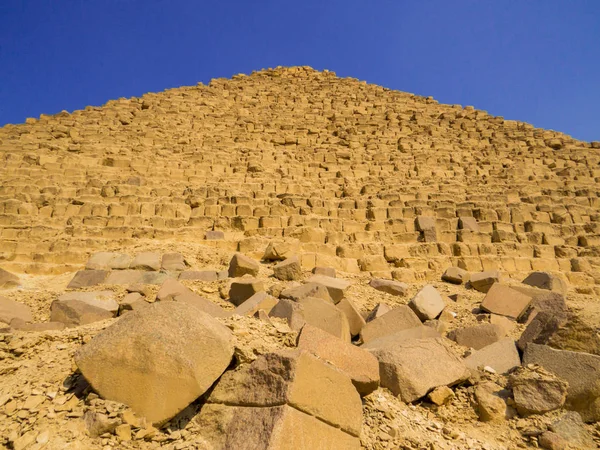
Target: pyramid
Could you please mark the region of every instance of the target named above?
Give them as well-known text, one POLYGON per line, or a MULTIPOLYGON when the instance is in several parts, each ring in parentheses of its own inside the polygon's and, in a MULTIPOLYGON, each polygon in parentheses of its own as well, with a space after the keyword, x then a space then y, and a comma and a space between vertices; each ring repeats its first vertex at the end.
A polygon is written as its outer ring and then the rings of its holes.
POLYGON ((91 252, 153 240, 204 241, 209 230, 223 231, 225 240, 205 243, 260 256, 269 242, 284 240, 298 244, 303 269, 328 265, 345 272, 389 272, 402 281, 437 279, 445 267, 456 266, 472 271, 497 269, 516 276, 534 271, 562 272, 571 284, 600 292, 598 268, 600 261, 600 142, 582 142, 558 132, 538 129, 526 123, 504 119, 467 106, 439 104, 432 99, 393 90, 305 67, 271 69, 133 98, 110 101, 103 106, 27 119, 25 124, 0 127, 0 256, 6 269, 35 274, 59 273, 81 267, 91 252), (582 272, 580 257, 590 262, 582 272))

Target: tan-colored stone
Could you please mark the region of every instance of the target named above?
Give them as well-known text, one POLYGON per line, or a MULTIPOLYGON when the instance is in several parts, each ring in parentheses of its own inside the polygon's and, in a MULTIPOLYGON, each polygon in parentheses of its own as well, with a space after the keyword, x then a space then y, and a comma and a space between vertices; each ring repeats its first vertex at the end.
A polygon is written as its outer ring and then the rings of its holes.
POLYGON ((421 322, 412 309, 405 305, 401 305, 382 315, 377 318, 367 322, 361 331, 360 335, 363 342, 365 343, 378 338, 404 330, 416 327, 421 326, 421 322))
POLYGON ((511 318, 517 320, 525 313, 533 298, 515 290, 508 286, 496 282, 489 290, 481 304, 481 308, 486 311, 492 313, 511 318))
POLYGON ((182 284, 175 280, 171 279, 165 281, 157 293, 156 298, 159 301, 174 301, 184 303, 193 306, 199 310, 208 314, 214 317, 227 317, 230 313, 214 303, 196 294, 182 284))

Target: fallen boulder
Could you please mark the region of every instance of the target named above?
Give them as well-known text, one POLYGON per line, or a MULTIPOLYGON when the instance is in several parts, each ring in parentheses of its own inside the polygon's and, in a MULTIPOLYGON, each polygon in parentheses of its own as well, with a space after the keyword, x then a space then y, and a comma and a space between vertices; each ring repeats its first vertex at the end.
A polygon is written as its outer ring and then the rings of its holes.
POLYGON ((275 278, 285 281, 290 281, 297 280, 302 278, 302 270, 299 258, 297 256, 293 256, 280 262, 273 267, 274 274, 275 278))
POLYGON ((215 317, 226 317, 230 315, 230 313, 209 300, 198 295, 174 279, 168 279, 163 284, 156 295, 156 300, 164 302, 169 301, 174 301, 188 304, 203 312, 215 317))
POLYGON ((451 338, 460 345, 478 350, 490 345, 498 341, 505 336, 504 329, 500 326, 489 323, 482 324, 453 330, 450 334, 451 338))
POLYGON ((59 322, 64 324, 68 327, 72 327, 89 324, 95 322, 113 318, 114 314, 106 309, 97 307, 78 300, 55 300, 51 305, 51 309, 50 318, 51 322, 59 322))
POLYGON ((85 287, 89 287, 98 285, 104 283, 104 282, 108 276, 109 272, 105 270, 83 270, 77 272, 73 278, 67 286, 68 289, 77 289, 85 287))
POLYGON ((17 319, 21 320, 24 322, 33 322, 33 316, 30 308, 26 305, 4 297, 0 297, 0 322, 3 322, 7 324, 10 324, 12 320, 17 319))
POLYGON ((397 307, 373 320, 367 322, 360 332, 362 342, 366 343, 372 340, 404 330, 417 327, 423 325, 412 309, 405 305, 401 305, 397 307))
POLYGON ((391 295, 400 296, 406 296, 408 289, 408 285, 405 283, 396 281, 380 279, 373 279, 369 282, 369 286, 379 291, 387 293, 391 295))
POLYGON ((561 408, 565 404, 568 387, 568 383, 541 368, 533 369, 523 367, 510 375, 509 380, 510 386, 512 390, 515 404, 517 410, 521 416, 527 416, 535 414, 541 414, 561 408))
POLYGON ((445 307, 445 304, 441 296, 434 286, 430 285, 426 285, 412 298, 408 305, 415 313, 421 321, 434 319, 439 316, 445 307))
POLYGON ((561 294, 566 295, 568 290, 568 286, 566 282, 558 276, 551 274, 547 272, 531 272, 522 282, 523 284, 536 287, 542 289, 553 291, 561 294))
POLYGON ((465 270, 458 267, 450 267, 446 269, 442 276, 442 280, 450 283, 459 285, 465 283, 469 280, 470 274, 465 270))
POLYGON ((490 367, 496 372, 500 374, 504 374, 521 365, 521 360, 517 348, 513 339, 509 338, 504 338, 485 347, 484 347, 468 356, 464 361, 468 368, 475 371, 486 367, 490 367))
POLYGON ((247 274, 253 276, 257 276, 259 272, 260 268, 260 264, 256 261, 246 256, 241 253, 235 253, 230 262, 228 272, 230 277, 233 278, 241 277, 247 274))
POLYGON ((103 398, 120 402, 130 406, 134 412, 155 424, 160 424, 174 416, 207 390, 229 365, 233 352, 231 332, 209 315, 183 302, 157 302, 147 308, 129 313, 99 334, 77 351, 75 361, 85 378, 103 398))
POLYGON ((499 283, 495 283, 490 288, 481 304, 481 308, 485 311, 517 320, 525 313, 532 300, 530 296, 524 294, 508 286, 499 283))
POLYGON ((348 289, 351 284, 349 281, 328 276, 324 275, 313 275, 308 279, 308 283, 312 283, 323 286, 327 289, 330 296, 334 303, 338 303, 344 298, 346 290, 348 289))
POLYGON ((499 282, 501 277, 500 273, 497 271, 486 271, 484 272, 472 273, 470 276, 469 282, 472 288, 480 292, 486 293, 489 291, 493 284, 499 282))
POLYGON ((103 309, 110 312, 114 316, 116 316, 119 309, 119 304, 115 298, 115 292, 108 290, 103 291, 77 292, 71 292, 63 294, 58 298, 58 301, 69 301, 74 300, 82 302, 95 307, 103 309))

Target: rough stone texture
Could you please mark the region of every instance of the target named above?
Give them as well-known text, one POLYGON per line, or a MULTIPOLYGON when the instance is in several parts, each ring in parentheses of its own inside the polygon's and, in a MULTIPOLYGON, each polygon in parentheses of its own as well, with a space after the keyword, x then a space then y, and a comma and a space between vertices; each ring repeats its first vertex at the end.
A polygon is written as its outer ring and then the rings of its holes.
POLYGON ((428 339, 384 340, 375 348, 368 348, 379 360, 381 386, 390 389, 394 395, 399 395, 404 402, 409 403, 419 399, 438 386, 453 385, 465 380, 469 377, 469 372, 461 360, 448 348, 444 345, 442 340, 437 338, 428 339))
POLYGON ((426 285, 412 298, 408 305, 422 321, 434 319, 439 316, 445 307, 444 301, 435 287, 431 285, 426 285))
POLYGON ((480 292, 487 293, 490 289, 494 283, 500 282, 500 273, 497 271, 484 271, 486 272, 472 273, 470 276, 469 282, 472 287, 476 290, 480 292))
POLYGON ((132 292, 127 294, 121 301, 119 305, 119 310, 118 314, 121 315, 127 312, 144 308, 148 306, 149 304, 141 294, 136 292, 132 292))
POLYGON ((440 406, 448 403, 454 397, 454 393, 451 388, 445 386, 441 386, 436 388, 428 394, 427 399, 436 405, 440 406))
POLYGON ((220 404, 206 404, 195 420, 212 449, 219 449, 254 450, 258 449, 297 450, 325 450, 337 448, 347 450, 357 450, 361 448, 360 439, 331 426, 312 416, 287 405, 267 407, 254 407, 228 406, 220 404))
POLYGON ((109 285, 123 285, 140 284, 144 284, 144 276, 146 273, 145 271, 137 270, 129 270, 126 269, 122 270, 114 270, 110 272, 104 283, 104 284, 109 285))
POLYGON ((228 272, 230 277, 234 278, 243 276, 247 274, 253 276, 257 276, 260 268, 260 264, 256 261, 251 258, 240 253, 236 253, 232 258, 230 262, 228 272))
POLYGON ((104 291, 78 292, 73 292, 62 294, 57 300, 62 302, 76 300, 108 311, 115 316, 119 309, 119 304, 116 299, 113 291, 106 290, 104 291))
POLYGON ((538 438, 538 442, 540 447, 547 450, 568 450, 569 445, 567 441, 555 433, 550 431, 544 431, 538 438))
POLYGON ((7 271, 1 268, 0 269, 0 289, 8 289, 16 287, 20 285, 20 280, 18 276, 7 271))
POLYGON ((320 284, 308 282, 299 286, 288 288, 284 290, 280 293, 280 298, 290 299, 298 302, 301 298, 312 297, 320 298, 333 303, 333 299, 332 299, 326 286, 320 284))
POLYGON ((167 271, 182 271, 186 270, 187 266, 184 257, 179 253, 166 253, 162 255, 161 268, 167 271))
POLYGON ((354 436, 359 436, 362 422, 362 407, 360 397, 347 375, 305 351, 296 350, 269 354, 260 357, 249 365, 235 371, 225 373, 210 395, 208 402, 238 406, 276 406, 287 404, 305 413, 309 414, 354 436))
POLYGON ((322 275, 334 278, 336 278, 336 272, 335 268, 329 267, 322 267, 316 266, 318 267, 313 268, 312 273, 316 275, 322 275))
POLYGON ((472 370, 478 370, 479 368, 490 367, 499 374, 505 374, 516 367, 520 366, 521 362, 520 356, 514 341, 512 338, 505 338, 472 353, 464 361, 468 368, 472 370))
POLYGON ((65 329, 65 324, 60 322, 51 322, 31 323, 27 323, 21 319, 15 318, 10 323, 10 327, 15 330, 30 332, 56 331, 65 329))
POLYGON ((312 283, 326 287, 331 298, 336 304, 344 298, 345 292, 351 284, 349 281, 323 275, 312 275, 307 281, 308 283, 312 283))
POLYGON ((157 294, 155 298, 159 301, 174 301, 187 304, 193 306, 199 310, 214 317, 226 317, 230 314, 219 306, 208 300, 198 295, 177 281, 171 279, 164 282, 157 294))
POLYGON ((515 403, 516 409, 521 416, 526 416, 534 414, 543 414, 547 412, 561 408, 564 404, 567 396, 568 383, 553 375, 541 369, 533 370, 522 368, 522 369, 510 375, 509 380, 515 403))
POLYGON ((105 398, 124 403, 131 407, 135 413, 146 418, 153 423, 161 423, 172 417, 205 392, 223 372, 230 363, 233 353, 232 339, 230 331, 210 316, 187 304, 180 302, 160 302, 151 305, 147 308, 129 313, 94 338, 75 354, 75 362, 87 380, 105 398))
POLYGON ((77 272, 71 281, 67 286, 68 289, 79 289, 79 288, 95 286, 103 283, 106 279, 109 273, 108 271, 102 270, 85 270, 77 272))
POLYGON ((366 324, 365 320, 362 316, 359 311, 351 300, 344 298, 335 306, 344 313, 348 321, 351 336, 357 336, 366 324))
POLYGON ((566 282, 562 279, 556 275, 545 272, 532 272, 523 280, 523 284, 529 285, 543 289, 557 292, 566 295, 568 290, 568 286, 566 282))
POLYGON ((233 314, 238 315, 245 315, 252 316, 260 310, 266 311, 267 315, 278 302, 279 300, 271 296, 265 292, 258 292, 248 299, 239 305, 233 312, 233 314))
POLYGON ((480 420, 484 422, 501 421, 511 418, 512 415, 505 399, 508 397, 509 393, 500 386, 492 382, 484 382, 479 384, 475 388, 475 398, 477 402, 477 410, 480 420))
POLYGON ((143 270, 156 271, 160 270, 161 266, 161 256, 159 253, 151 252, 144 252, 135 256, 129 267, 132 270, 143 270))
POLYGON ((263 256, 263 260, 268 261, 282 261, 291 257, 297 252, 298 246, 290 242, 270 242, 267 247, 263 256))
POLYGON ((264 281, 252 278, 241 278, 233 281, 231 284, 229 292, 229 299, 234 305, 238 306, 259 292, 265 291, 264 281))
POLYGON ((122 253, 110 252, 97 252, 92 255, 87 262, 86 266, 86 270, 123 270, 129 268, 132 260, 131 256, 122 253))
POLYGON ((365 321, 369 322, 383 315, 392 310, 392 308, 386 304, 384 303, 378 303, 367 315, 365 321))
POLYGON ((445 270, 442 276, 442 280, 450 283, 459 285, 465 283, 469 281, 470 276, 469 272, 465 270, 458 267, 450 267, 445 270))
POLYGON ((452 339, 460 345, 478 350, 490 345, 502 339, 505 335, 504 329, 500 326, 488 323, 457 329, 452 332, 452 339))
POLYGON ((372 348, 376 348, 383 346, 391 345, 395 342, 400 342, 413 339, 442 338, 441 334, 433 327, 422 325, 389 334, 370 340, 362 345, 361 347, 367 349, 372 348))
POLYGON ((365 343, 378 338, 400 331, 416 327, 421 326, 421 322, 412 309, 405 305, 401 305, 372 320, 367 322, 360 332, 361 340, 365 343))
POLYGON ((113 318, 114 314, 106 309, 97 307, 81 301, 75 300, 70 300, 64 301, 56 300, 51 305, 50 321, 55 322, 59 322, 64 324, 68 327, 72 327, 89 324, 95 322, 108 319, 113 318))
POLYGON ((208 270, 204 270, 202 271, 187 271, 181 272, 179 276, 179 280, 193 280, 210 282, 219 280, 218 274, 216 271, 208 270))
POLYGON ((600 357, 591 354, 553 349, 547 346, 535 344, 528 344, 523 356, 523 364, 537 364, 567 382, 569 386, 565 407, 578 412, 584 421, 591 422, 600 420, 600 383, 600 357))
POLYGON ((33 322, 33 316, 30 308, 26 305, 4 297, 0 297, 0 322, 3 322, 9 325, 13 319, 19 319, 25 322, 33 322))
POLYGON ((380 279, 372 279, 369 284, 369 285, 375 289, 392 295, 399 296, 405 296, 409 287, 406 283, 395 281, 380 279))
POLYGON ((551 424, 549 428, 554 433, 566 442, 573 448, 584 450, 589 450, 596 449, 597 446, 589 432, 585 428, 581 417, 577 412, 571 411, 567 411, 562 417, 551 424))
POLYGON ((293 256, 275 265, 273 268, 275 278, 281 280, 286 281, 299 280, 302 276, 302 270, 299 258, 297 256, 293 256))
POLYGON ((481 304, 481 308, 486 311, 518 320, 524 314, 532 300, 532 298, 513 289, 508 286, 498 283, 494 283, 490 288, 481 304))
POLYGON ((297 347, 302 350, 305 350, 317 356, 321 359, 328 362, 349 376, 358 392, 362 396, 368 395, 379 386, 379 367, 377 359, 370 352, 337 338, 326 332, 309 324, 305 324, 298 336, 297 347))

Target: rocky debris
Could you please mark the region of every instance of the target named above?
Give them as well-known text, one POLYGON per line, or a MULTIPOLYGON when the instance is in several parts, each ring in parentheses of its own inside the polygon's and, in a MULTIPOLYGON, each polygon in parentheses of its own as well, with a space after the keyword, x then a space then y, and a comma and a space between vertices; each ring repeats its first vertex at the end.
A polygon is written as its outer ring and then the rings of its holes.
POLYGON ((568 289, 567 283, 564 280, 557 276, 546 272, 532 272, 523 280, 523 284, 543 289, 557 292, 564 295, 567 293, 568 289))
POLYGON ((567 396, 568 383, 540 368, 535 368, 523 367, 510 375, 509 379, 510 387, 513 393, 514 400, 517 411, 522 416, 526 416, 534 414, 541 414, 561 408, 564 404, 567 396))
POLYGON ((349 377, 361 396, 366 396, 379 387, 379 367, 377 359, 369 352, 352 344, 337 338, 330 334, 320 329, 309 324, 305 324, 298 335, 297 347, 302 350, 305 350, 328 362, 343 372, 349 377))
POLYGON ((225 270, 223 278, 218 271, 209 270, 195 271, 191 270, 181 272, 179 276, 179 280, 202 281, 211 282, 227 278, 229 273, 225 270))
POLYGON ((279 303, 273 307, 268 316, 282 318, 287 320, 289 326, 294 330, 299 330, 307 323, 323 330, 337 337, 346 342, 350 342, 351 336, 348 321, 344 313, 331 303, 319 298, 313 297, 305 297, 295 302, 288 299, 280 299, 279 303))
POLYGON ((568 450, 569 445, 568 442, 558 435, 550 431, 542 432, 538 438, 539 447, 544 449, 551 450, 568 450))
POLYGON ((266 261, 283 261, 293 256, 298 250, 298 246, 293 244, 289 242, 283 242, 270 242, 265 250, 264 254, 262 259, 266 261))
POLYGON ((330 296, 334 303, 338 303, 344 298, 346 290, 348 289, 351 284, 349 281, 341 279, 331 277, 323 275, 313 275, 306 281, 309 283, 324 286, 327 290, 330 296))
POLYGON ((293 256, 280 262, 273 267, 274 274, 275 278, 285 281, 290 281, 297 280, 302 278, 302 270, 299 258, 297 256, 293 256))
POLYGON ((79 301, 95 307, 103 309, 110 312, 114 316, 116 316, 119 309, 119 304, 115 297, 115 292, 108 290, 102 291, 78 292, 71 292, 63 294, 57 300, 62 302, 73 301, 79 301))
POLYGON ((439 338, 417 339, 393 339, 384 338, 363 346, 378 358, 380 370, 381 386, 390 389, 394 395, 399 395, 404 402, 410 403, 423 397, 436 387, 455 385, 469 378, 469 372, 464 364, 439 338))
POLYGON ((18 276, 7 271, 1 268, 0 269, 0 289, 8 289, 20 286, 20 280, 18 276))
POLYGON ((114 314, 106 309, 95 306, 88 303, 77 300, 56 300, 51 304, 50 321, 62 323, 67 327, 72 327, 89 324, 95 322, 113 318, 114 314))
POLYGON ((165 253, 162 257, 161 266, 162 270, 169 271, 183 271, 187 269, 187 265, 184 257, 179 253, 165 253))
POLYGON ((4 297, 0 296, 0 322, 5 322, 3 323, 9 324, 15 319, 17 319, 26 322, 33 322, 33 316, 30 308, 26 305, 4 297))
POLYGON ((552 433, 561 438, 573 448, 584 450, 590 450, 598 448, 598 447, 591 435, 585 428, 582 418, 577 412, 572 411, 568 411, 560 418, 552 423, 549 427, 552 433))
POLYGON ((67 286, 68 289, 78 289, 86 287, 96 286, 103 283, 106 279, 108 277, 109 271, 103 270, 83 270, 77 272, 71 281, 67 286))
POLYGON ((332 278, 336 278, 336 272, 335 268, 330 267, 326 267, 316 266, 317 267, 313 268, 312 273, 316 275, 322 275, 327 276, 332 278))
POLYGON ((365 320, 358 309, 351 300, 344 298, 335 306, 344 313, 348 322, 351 336, 358 336, 363 327, 367 324, 365 320))
POLYGON ((365 321, 369 322, 379 317, 392 310, 392 308, 386 304, 384 303, 378 303, 366 316, 365 321))
POLYGON ((515 290, 508 286, 498 283, 494 283, 489 289, 484 299, 481 304, 481 308, 485 311, 517 320, 524 314, 531 302, 532 298, 515 290))
POLYGON ((477 412, 480 420, 484 422, 501 421, 512 418, 514 415, 512 408, 508 406, 507 402, 510 392, 493 382, 487 381, 479 384, 475 387, 475 398, 477 405, 477 412))
POLYGON ((298 301, 304 298, 309 297, 321 298, 322 299, 333 303, 333 301, 326 286, 325 285, 309 282, 298 286, 292 287, 285 289, 280 293, 279 297, 283 299, 289 299, 294 301, 298 301))
POLYGON ((104 398, 125 403, 137 414, 156 424, 166 421, 182 410, 207 390, 229 365, 233 354, 232 338, 229 330, 207 314, 184 302, 157 302, 147 308, 129 313, 95 337, 75 353, 75 362, 85 377, 99 394, 104 398))
POLYGON ((128 269, 133 259, 128 255, 122 253, 108 252, 96 252, 88 260, 86 266, 86 270, 121 270, 128 269))
POLYGON ((476 370, 486 368, 490 368, 497 373, 504 374, 521 365, 521 360, 513 338, 504 338, 470 354, 464 361, 467 367, 472 370, 476 370))
POLYGON ((341 444, 345 448, 359 448, 358 437, 361 431, 362 409, 360 398, 349 377, 307 352, 297 350, 269 354, 261 357, 248 366, 223 374, 197 419, 211 444, 219 448, 307 448, 307 442, 313 442, 318 449, 324 443, 312 440, 320 435, 335 448, 341 444), (258 433, 247 425, 260 423, 262 432, 258 433), (282 426, 288 432, 284 435, 273 430, 282 426), (299 432, 314 436, 301 437, 299 432), (292 413, 296 418, 285 418, 292 413), (314 423, 310 418, 320 419, 314 423), (341 439, 336 444, 335 437, 341 439))
POLYGON ((20 319, 16 318, 10 322, 10 327, 15 330, 27 332, 33 332, 56 331, 62 330, 65 328, 65 324, 60 322, 50 322, 32 323, 28 323, 20 319))
POLYGON ((176 280, 169 279, 164 282, 156 295, 156 300, 164 302, 171 301, 175 301, 179 303, 185 303, 194 307, 197 309, 214 317, 227 317, 230 313, 211 301, 200 296, 195 293, 176 280))
POLYGON ((109 418, 106 414, 94 412, 93 410, 87 410, 83 417, 87 429, 91 437, 98 437, 106 433, 112 433, 122 422, 117 418, 109 418))
POLYGON ((488 323, 473 326, 455 329, 451 334, 451 338, 460 345, 478 350, 488 346, 502 339, 505 335, 504 329, 497 325, 488 323))
POLYGON ((444 301, 438 291, 431 285, 426 285, 412 298, 408 305, 422 321, 434 319, 440 315, 445 307, 444 301))
POLYGON ((553 349, 547 346, 530 343, 523 354, 523 365, 537 364, 568 383, 567 399, 565 405, 567 409, 577 411, 585 422, 592 422, 600 420, 600 386, 597 382, 600 378, 600 356, 577 352, 553 349))
POLYGON ((429 393, 427 397, 429 401, 438 406, 444 405, 451 401, 454 397, 454 393, 452 389, 447 386, 439 386, 429 393))
POLYGON ((156 271, 160 270, 161 266, 162 259, 160 253, 150 252, 144 252, 135 256, 133 260, 130 265, 130 270, 156 271))
POLYGON ((489 320, 491 324, 499 326, 503 329, 505 334, 507 334, 511 332, 515 329, 516 325, 515 321, 507 317, 495 314, 490 314, 489 320))
POLYGON ((236 253, 232 258, 230 262, 228 271, 229 277, 234 278, 241 277, 248 274, 254 277, 258 275, 260 268, 260 264, 253 259, 248 257, 241 253, 236 253))
POLYGON ((413 339, 442 338, 441 334, 433 327, 424 325, 420 325, 415 327, 406 329, 382 336, 370 341, 362 345, 365 348, 377 347, 383 344, 390 345, 394 342, 398 342, 413 339))
POLYGON ((442 280, 450 283, 460 285, 468 282, 470 277, 469 272, 465 270, 458 267, 448 267, 444 272, 442 276, 442 280))
POLYGON ((493 284, 499 282, 501 277, 500 273, 497 271, 486 271, 484 272, 472 273, 469 279, 469 283, 472 288, 480 292, 486 293, 489 291, 493 284))
POLYGON ((268 314, 279 301, 279 300, 275 298, 263 291, 255 294, 251 297, 239 305, 233 312, 233 314, 238 315, 243 315, 252 316, 260 310, 264 311, 268 314))
POLYGON ((255 278, 244 277, 244 278, 235 279, 230 285, 229 294, 229 301, 236 306, 238 306, 256 294, 265 291, 265 286, 263 281, 255 278))
POLYGON ((388 294, 398 296, 406 296, 408 289, 408 284, 396 281, 380 279, 373 279, 369 282, 369 286, 377 290, 388 293, 388 294))
POLYGON ((404 330, 416 327, 421 326, 421 322, 412 309, 405 305, 401 305, 370 321, 367 321, 366 325, 361 329, 360 336, 363 343, 366 343, 372 340, 404 330))

